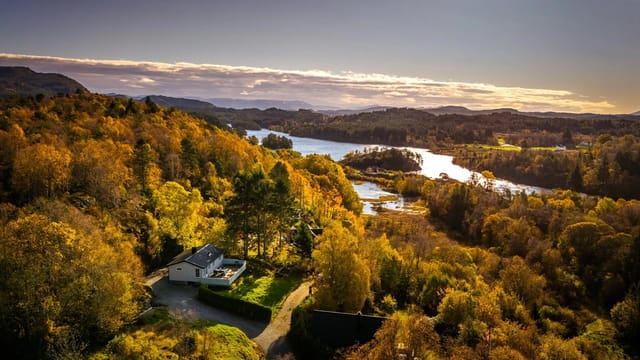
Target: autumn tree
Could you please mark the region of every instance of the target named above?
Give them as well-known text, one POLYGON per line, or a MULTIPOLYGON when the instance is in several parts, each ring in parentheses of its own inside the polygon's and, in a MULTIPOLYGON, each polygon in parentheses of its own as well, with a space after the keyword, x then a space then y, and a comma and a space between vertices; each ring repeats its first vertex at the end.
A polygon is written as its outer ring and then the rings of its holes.
POLYGON ((542 296, 546 283, 545 278, 532 271, 527 265, 522 258, 516 256, 511 259, 510 264, 500 271, 500 277, 502 285, 505 290, 522 299, 523 303, 532 308, 534 304, 542 296))
POLYGON ((352 184, 346 177, 341 167, 330 159, 330 157, 325 155, 309 155, 299 161, 295 162, 295 167, 308 171, 311 175, 311 181, 315 182, 319 188, 319 192, 325 196, 331 207, 335 206, 337 207, 341 206, 351 211, 356 214, 362 213, 362 204, 358 195, 353 188, 352 184))
POLYGON ((611 316, 618 329, 620 337, 627 345, 634 349, 636 353, 640 351, 640 347, 637 340, 640 336, 640 284, 635 284, 629 291, 623 300, 616 304, 611 310, 611 316))
POLYGON ((598 245, 604 245, 613 241, 603 242, 602 239, 607 235, 612 235, 615 231, 608 225, 585 221, 576 223, 569 226, 562 232, 559 240, 558 247, 566 262, 576 274, 582 278, 591 294, 596 294, 600 270, 601 260, 599 252, 604 248, 598 245))
POLYGON ((440 338, 429 319, 416 308, 412 306, 407 314, 396 313, 390 319, 386 320, 383 324, 376 332, 373 339, 367 343, 355 348, 345 356, 345 359, 361 359, 380 360, 405 358, 412 359, 424 359, 437 358, 440 353, 440 338))
POLYGON ((541 339, 541 345, 538 354, 538 358, 542 360, 562 359, 571 360, 585 360, 587 359, 581 352, 574 341, 562 339, 552 335, 548 335, 541 339))
POLYGON ((75 185, 93 196, 105 206, 114 207, 127 197, 128 188, 133 182, 132 170, 126 165, 130 160, 132 153, 131 147, 127 145, 116 143, 110 140, 101 141, 90 140, 84 143, 80 144, 80 148, 73 158, 72 165, 75 185))
POLYGON ((11 177, 15 156, 22 149, 27 146, 28 142, 23 129, 19 125, 14 123, 7 131, 1 130, 0 131, 0 196, 4 196, 10 187, 11 177))
POLYGON ((22 201, 29 200, 40 196, 51 197, 63 191, 67 190, 71 176, 71 152, 65 147, 38 143, 27 147, 16 154, 13 166, 12 183, 12 187, 22 201))
POLYGON ((77 334, 83 342, 88 343, 105 340, 126 324, 130 323, 140 311, 139 302, 142 293, 139 278, 141 269, 131 247, 110 246, 99 230, 93 231, 90 239, 85 233, 77 231, 67 223, 54 221, 42 215, 33 214, 10 222, 0 233, 0 266, 5 270, 0 278, 0 329, 3 348, 11 358, 41 358, 49 344, 61 341, 71 333, 77 334))
POLYGON ((318 275, 316 298, 319 306, 324 309, 353 312, 360 311, 369 294, 370 271, 358 253, 358 242, 356 237, 338 223, 333 222, 323 229, 323 234, 317 237, 318 246, 313 252, 315 270, 318 275))
POLYGON ((196 230, 200 219, 199 211, 203 201, 198 188, 191 191, 186 190, 183 186, 175 182, 166 182, 152 194, 155 206, 155 214, 159 220, 158 227, 161 237, 165 237, 165 251, 174 252, 178 252, 182 249, 202 245, 196 230), (176 249, 171 249, 173 243, 179 247, 176 249))

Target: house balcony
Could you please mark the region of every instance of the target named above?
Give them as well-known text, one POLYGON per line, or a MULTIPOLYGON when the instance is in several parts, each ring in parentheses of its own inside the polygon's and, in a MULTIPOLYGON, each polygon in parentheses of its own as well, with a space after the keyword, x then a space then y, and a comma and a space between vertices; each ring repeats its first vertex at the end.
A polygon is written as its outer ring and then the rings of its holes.
POLYGON ((206 277, 201 278, 201 282, 209 285, 229 287, 246 269, 246 261, 237 259, 224 259, 219 267, 212 270, 210 274, 206 277))

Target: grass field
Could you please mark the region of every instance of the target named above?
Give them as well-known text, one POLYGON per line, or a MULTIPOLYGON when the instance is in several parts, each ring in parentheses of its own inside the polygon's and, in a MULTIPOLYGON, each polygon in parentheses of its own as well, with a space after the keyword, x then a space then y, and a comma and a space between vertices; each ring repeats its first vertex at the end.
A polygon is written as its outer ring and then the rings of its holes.
MULTIPOLYGON (((507 144, 498 145, 478 144, 469 144, 465 145, 460 145, 471 151, 486 150, 509 151, 515 151, 519 152, 523 149, 519 146, 507 144)), ((552 146, 548 147, 531 147, 527 149, 535 151, 554 151, 557 149, 552 146)))
POLYGON ((298 287, 301 282, 301 278, 293 277, 276 278, 271 275, 256 277, 252 275, 240 277, 233 287, 227 290, 218 291, 218 293, 231 297, 236 298, 255 303, 271 308, 274 313, 277 311, 288 294, 298 287))

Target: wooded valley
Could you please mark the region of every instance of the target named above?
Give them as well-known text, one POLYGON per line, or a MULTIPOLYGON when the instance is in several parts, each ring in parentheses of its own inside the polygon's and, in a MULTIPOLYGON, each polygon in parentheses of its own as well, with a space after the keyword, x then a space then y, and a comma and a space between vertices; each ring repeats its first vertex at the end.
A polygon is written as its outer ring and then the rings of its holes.
POLYGON ((416 196, 422 211, 418 214, 383 212, 374 216, 361 215, 362 205, 341 165, 322 155, 303 156, 289 149, 273 150, 248 142, 226 126, 153 103, 79 92, 72 95, 0 98, 0 256, 0 342, 11 358, 124 358, 143 353, 186 358, 215 357, 207 341, 229 330, 180 324, 140 325, 136 319, 151 297, 143 282, 144 274, 164 266, 180 251, 209 242, 224 249, 229 255, 266 262, 282 273, 305 274, 315 281, 313 292, 294 319, 291 337, 301 358, 387 359, 409 354, 423 358, 483 359, 566 358, 624 359, 640 355, 640 202, 637 198, 640 123, 630 120, 607 121, 539 119, 503 114, 469 117, 432 115, 416 110, 400 109, 314 121, 269 120, 271 125, 297 135, 387 144, 453 148, 452 144, 495 144, 497 136, 524 148, 520 152, 485 151, 474 156, 459 156, 459 161, 506 177, 508 169, 541 181, 553 173, 564 188, 545 194, 513 194, 494 191, 492 182, 461 182, 400 173, 389 182, 401 193, 416 196), (390 316, 371 342, 346 349, 328 349, 308 336, 304 312, 312 308, 390 316), (589 141, 589 148, 560 152, 528 150, 519 140, 527 139, 527 146, 577 145, 589 141), (308 231, 309 226, 323 230, 316 238, 308 231), (185 331, 168 335, 172 325, 185 331), (299 230, 290 239, 286 236, 293 226, 299 230), (148 342, 154 336, 167 341, 148 342))

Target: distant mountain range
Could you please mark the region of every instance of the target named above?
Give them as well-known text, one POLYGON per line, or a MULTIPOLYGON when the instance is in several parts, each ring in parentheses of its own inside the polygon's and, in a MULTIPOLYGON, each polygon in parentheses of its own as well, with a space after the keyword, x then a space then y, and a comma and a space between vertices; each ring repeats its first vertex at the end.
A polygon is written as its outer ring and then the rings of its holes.
MULTIPOLYGON (((353 109, 344 109, 328 106, 316 106, 302 101, 257 99, 217 98, 182 98, 157 95, 150 95, 153 101, 160 105, 178 108, 190 112, 196 112, 213 115, 212 112, 217 113, 223 108, 230 109, 250 109, 265 110, 274 108, 287 111, 312 110, 318 113, 330 116, 350 115, 367 112, 383 111, 394 107, 388 106, 375 106, 353 109)), ((77 91, 88 91, 82 84, 62 74, 48 73, 37 73, 26 67, 0 67, 0 96, 44 94, 50 96, 73 93, 77 91)), ((417 109, 437 115, 457 114, 462 115, 483 115, 506 112, 544 118, 564 118, 606 120, 634 117, 640 117, 640 111, 630 114, 614 114, 610 115, 586 113, 548 112, 524 112, 511 108, 502 108, 486 110, 474 110, 461 106, 443 106, 432 108, 417 108, 417 109)), ((133 99, 143 100, 146 96, 137 96, 133 99)), ((106 94, 112 96, 127 96, 118 94, 106 94)))
POLYGON ((317 110, 317 112, 327 115, 331 116, 335 116, 352 115, 360 113, 370 112, 383 111, 387 109, 394 108, 390 106, 379 106, 375 105, 375 106, 353 109, 335 109, 321 110, 317 110))
MULTIPOLYGON (((258 100, 234 99, 212 99, 208 100, 200 99, 179 98, 155 95, 150 95, 151 99, 159 105, 178 108, 190 112, 211 110, 223 108, 234 109, 253 109, 264 110, 273 108, 290 111, 296 111, 302 109, 311 109, 315 112, 330 116, 342 116, 370 112, 383 111, 395 107, 389 106, 376 106, 354 109, 319 109, 308 103, 296 101, 258 100), (278 103, 284 107, 277 107, 278 103)), ((415 108, 435 115, 447 115, 454 114, 471 116, 472 115, 488 115, 494 113, 510 113, 542 118, 565 118, 578 119, 609 120, 640 116, 640 112, 629 114, 605 114, 583 113, 553 112, 524 112, 511 108, 501 108, 485 110, 474 110, 461 106, 444 106, 432 108, 415 108)), ((135 99, 143 100, 146 96, 140 96, 135 99)))
POLYGON ((239 109, 251 109, 253 108, 263 110, 270 108, 276 108, 284 110, 291 110, 296 111, 300 109, 313 109, 317 107, 302 101, 282 100, 252 99, 217 98, 216 98, 209 99, 201 99, 219 107, 239 109))
POLYGON ((74 93, 79 90, 85 92, 89 91, 85 87, 78 82, 64 75, 52 73, 37 73, 26 67, 0 67, 0 96, 23 95, 33 95, 42 94, 48 96, 53 96, 59 94, 67 94, 74 93))
MULTIPOLYGON (((212 98, 208 99, 202 98, 181 98, 158 95, 149 95, 153 101, 159 105, 168 106, 179 108, 187 107, 193 109, 201 108, 206 109, 214 106, 218 108, 243 109, 253 109, 264 110, 272 108, 291 111, 296 111, 300 109, 316 109, 317 107, 305 102, 300 101, 280 100, 258 99, 212 98)), ((147 96, 135 96, 134 99, 141 100, 147 96)))

